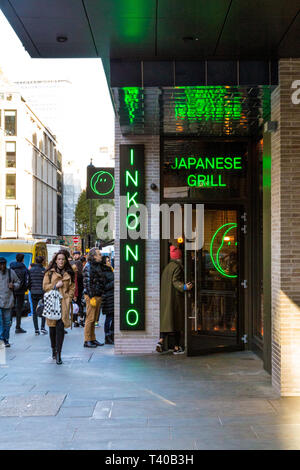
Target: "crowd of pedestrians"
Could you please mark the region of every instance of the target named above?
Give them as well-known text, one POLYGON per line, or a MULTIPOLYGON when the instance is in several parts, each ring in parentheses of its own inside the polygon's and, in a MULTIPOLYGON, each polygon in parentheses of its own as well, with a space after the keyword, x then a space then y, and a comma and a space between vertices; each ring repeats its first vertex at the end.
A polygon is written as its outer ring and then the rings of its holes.
POLYGON ((60 250, 53 257, 48 266, 44 268, 44 259, 41 255, 37 257, 28 270, 24 263, 24 255, 20 253, 16 255, 16 261, 11 263, 8 268, 6 258, 0 257, 0 342, 4 343, 5 347, 10 347, 9 336, 12 323, 12 311, 15 310, 16 316, 16 333, 27 333, 21 326, 22 315, 24 308, 25 295, 27 290, 31 300, 33 325, 36 337, 41 334, 48 335, 46 324, 48 327, 53 360, 58 364, 62 364, 62 348, 67 329, 73 327, 84 327, 84 347, 93 348, 107 344, 114 344, 114 273, 108 256, 102 256, 99 248, 92 248, 89 252, 87 258, 78 251, 73 252, 73 258, 67 250, 60 250), (98 323, 101 310, 103 315, 106 315, 104 330, 105 330, 105 344, 96 340, 95 327, 98 323), (59 318, 55 319, 51 315, 52 304, 45 303, 45 297, 51 298, 53 292, 60 298, 59 311, 59 318))

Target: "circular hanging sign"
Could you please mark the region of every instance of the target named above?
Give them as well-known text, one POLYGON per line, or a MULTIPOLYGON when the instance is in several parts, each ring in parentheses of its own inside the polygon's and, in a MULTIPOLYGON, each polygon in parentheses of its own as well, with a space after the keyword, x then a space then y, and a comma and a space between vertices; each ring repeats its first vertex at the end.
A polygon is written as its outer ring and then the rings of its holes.
POLYGON ((95 172, 90 181, 90 185, 91 189, 96 195, 100 196, 104 196, 108 195, 114 191, 115 184, 115 180, 113 175, 110 172, 101 170, 102 171, 95 172))

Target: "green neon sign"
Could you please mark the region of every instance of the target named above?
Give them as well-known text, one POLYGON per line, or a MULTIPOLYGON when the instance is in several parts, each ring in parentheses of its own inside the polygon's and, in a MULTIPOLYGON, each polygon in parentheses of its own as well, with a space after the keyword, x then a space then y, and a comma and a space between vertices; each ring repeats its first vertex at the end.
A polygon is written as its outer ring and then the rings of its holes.
POLYGON ((170 166, 170 170, 181 170, 186 172, 190 170, 199 171, 202 173, 192 173, 187 175, 187 185, 190 187, 226 187, 227 185, 223 179, 223 174, 227 173, 231 171, 243 170, 242 157, 236 156, 201 157, 197 156, 189 156, 187 157, 175 157, 174 164, 170 166), (203 174, 202 172, 207 171, 214 171, 214 173, 203 174), (222 172, 223 173, 216 173, 216 172, 222 172))
POLYGON ((139 320, 139 316, 138 312, 134 309, 131 309, 127 311, 126 316, 126 321, 128 325, 133 326, 137 325, 137 324, 139 320), (135 316, 135 320, 134 321, 130 321, 129 316, 132 312, 135 316))
POLYGON ((131 231, 135 230, 139 230, 141 216, 139 212, 135 213, 130 213, 130 209, 134 207, 139 208, 145 201, 144 174, 144 146, 140 145, 120 145, 120 196, 126 197, 126 214, 124 214, 122 223, 126 226, 127 239, 120 239, 121 268, 120 271, 120 330, 145 330, 145 257, 144 240, 139 238, 135 239, 130 237, 131 231))
POLYGON ((95 173, 94 174, 90 180, 90 187, 91 189, 96 195, 101 196, 106 196, 114 191, 115 184, 115 180, 113 175, 110 172, 101 170, 95 173))
POLYGON ((230 278, 235 278, 238 276, 236 275, 231 275, 229 274, 221 267, 219 258, 220 252, 224 244, 224 239, 228 232, 233 229, 238 227, 236 223, 228 223, 223 225, 217 229, 212 238, 210 245, 210 254, 212 262, 215 268, 222 276, 230 278), (220 231, 225 228, 226 226, 227 228, 223 234, 222 239, 220 246, 217 251, 216 257, 215 258, 213 252, 214 242, 215 240, 220 231))

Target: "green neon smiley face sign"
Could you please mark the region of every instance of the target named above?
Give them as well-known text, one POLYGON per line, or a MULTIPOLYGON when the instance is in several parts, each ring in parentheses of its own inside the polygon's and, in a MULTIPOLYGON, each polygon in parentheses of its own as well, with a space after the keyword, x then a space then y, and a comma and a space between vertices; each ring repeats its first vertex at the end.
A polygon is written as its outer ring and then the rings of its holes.
POLYGON ((113 192, 114 190, 115 185, 115 181, 114 177, 110 172, 104 171, 103 170, 95 173, 92 177, 90 181, 90 186, 93 192, 99 196, 105 196, 113 192))
POLYGON ((226 235, 233 229, 237 228, 237 224, 235 223, 227 223, 218 228, 216 232, 214 234, 211 241, 210 246, 210 254, 212 262, 216 270, 223 276, 230 278, 235 278, 237 277, 236 273, 235 275, 230 274, 223 269, 220 263, 220 259, 219 256, 224 244, 226 235), (217 235, 221 233, 219 232, 223 232, 222 240, 220 245, 216 252, 215 256, 214 253, 214 245, 217 235))

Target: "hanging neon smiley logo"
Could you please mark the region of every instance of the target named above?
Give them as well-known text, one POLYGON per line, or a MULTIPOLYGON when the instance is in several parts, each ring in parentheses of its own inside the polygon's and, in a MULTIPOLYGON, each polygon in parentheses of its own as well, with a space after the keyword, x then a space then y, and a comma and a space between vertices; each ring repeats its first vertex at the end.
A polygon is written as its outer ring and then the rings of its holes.
POLYGON ((230 278, 236 278, 238 274, 228 274, 221 266, 219 256, 225 240, 224 240, 228 232, 233 229, 237 228, 237 224, 235 223, 227 223, 218 228, 216 232, 214 234, 211 241, 210 246, 210 254, 212 262, 216 270, 223 276, 230 278), (215 257, 213 252, 214 244, 216 238, 219 233, 219 232, 224 229, 225 229, 220 246, 217 251, 215 257))
POLYGON ((114 176, 110 173, 102 170, 95 173, 92 177, 90 182, 90 186, 93 192, 98 195, 100 196, 104 196, 109 194, 114 190, 115 184, 114 176))

